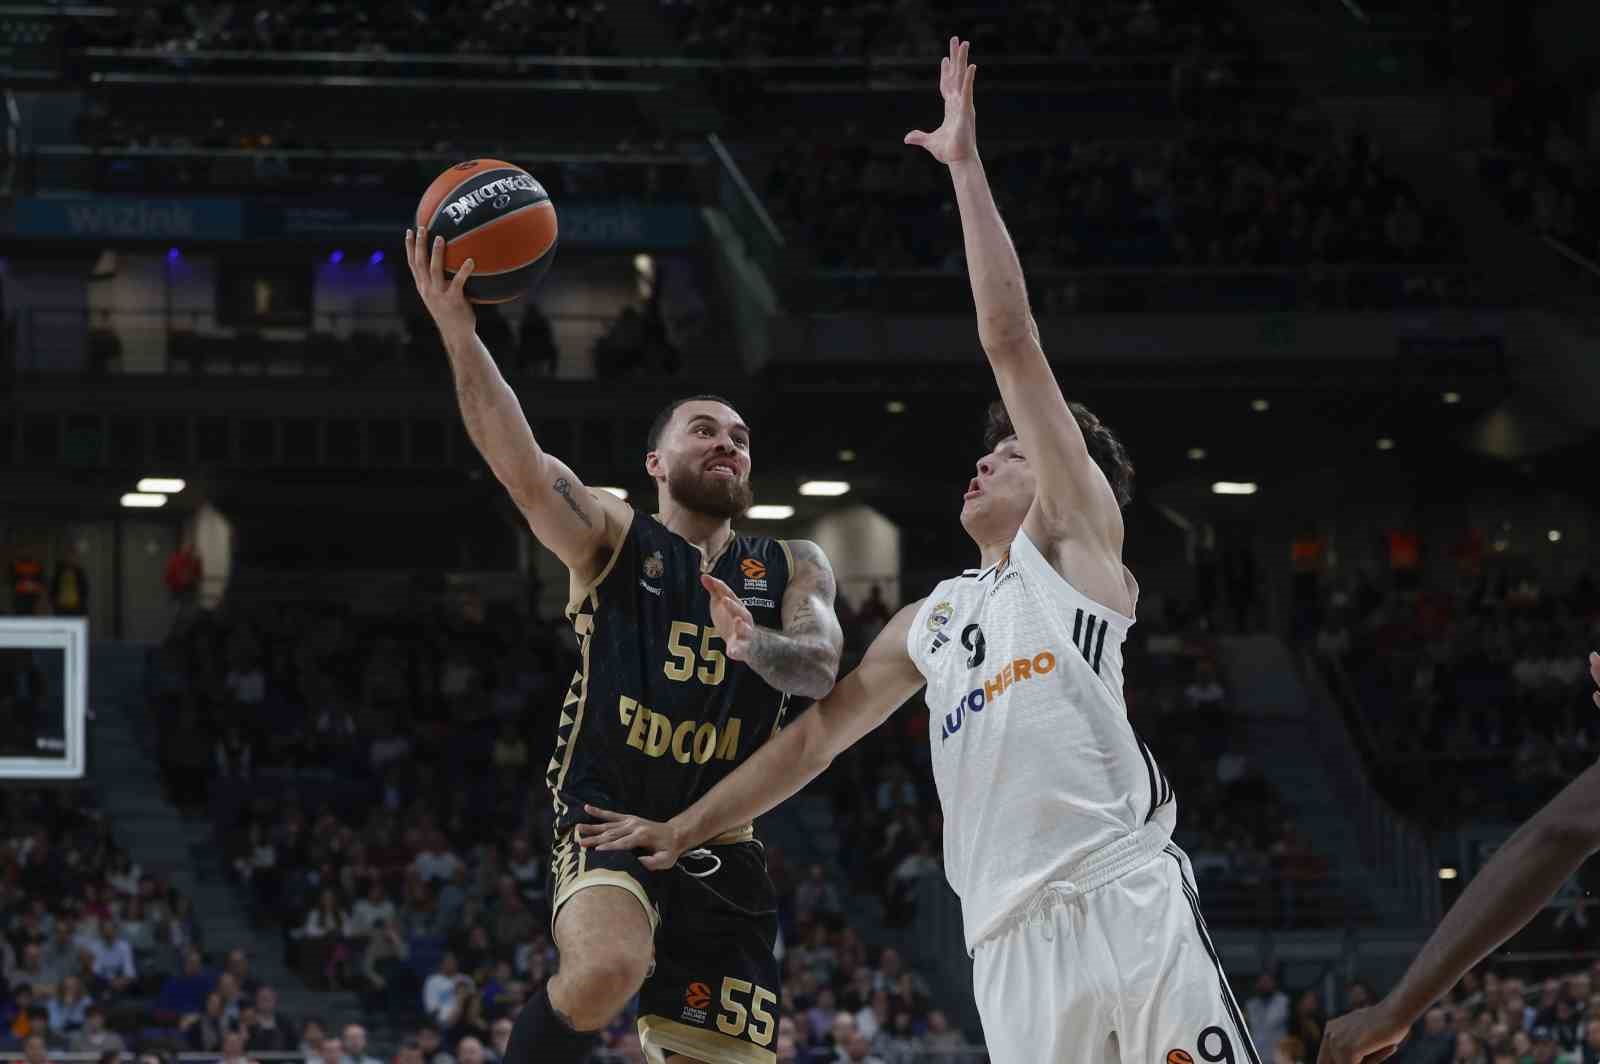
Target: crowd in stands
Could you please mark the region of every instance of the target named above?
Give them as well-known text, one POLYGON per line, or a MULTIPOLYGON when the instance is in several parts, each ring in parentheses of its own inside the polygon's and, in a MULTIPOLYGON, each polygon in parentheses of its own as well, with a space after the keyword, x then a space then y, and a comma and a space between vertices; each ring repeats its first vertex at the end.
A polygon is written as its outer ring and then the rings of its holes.
MULTIPOLYGON (((209 803, 232 873, 260 926, 277 927, 294 966, 314 986, 358 990, 373 1021, 402 1032, 431 1023, 448 1046, 470 1037, 485 1043, 556 970, 546 883, 552 810, 543 788, 527 786, 552 751, 548 711, 577 661, 565 625, 524 623, 491 611, 447 616, 362 618, 322 603, 199 616, 163 646, 157 697, 168 782, 178 800, 209 803)), ((816 1064, 879 1058, 886 1064, 911 1061, 920 1047, 962 1042, 921 977, 907 970, 893 949, 864 942, 828 868, 794 869, 774 846, 768 860, 780 897, 782 959, 789 973, 776 1047, 780 1060, 816 1064)), ((887 605, 876 592, 858 610, 843 606, 851 645, 858 650, 888 618, 887 605)), ((606 1035, 611 1048, 631 1052, 633 1014, 625 1012, 606 1035)))
MULTIPOLYGON (((1423 1015, 1393 1059, 1399 1064, 1593 1064, 1600 1056, 1600 960, 1582 968, 1571 963, 1558 975, 1541 977, 1536 969, 1509 965, 1498 969, 1492 962, 1467 974, 1423 1015)), ((1252 994, 1242 1002, 1251 1035, 1259 1053, 1276 1064, 1312 1064, 1317 1058, 1328 1019, 1321 990, 1314 985, 1292 995, 1280 988, 1274 971, 1259 975, 1252 994)), ((1345 1012, 1376 1003, 1373 988, 1362 979, 1348 980, 1341 997, 1345 1012)))
MULTIPOLYGON (((1099 143, 1073 140, 994 146, 984 160, 1026 265, 1038 271, 1118 267, 1267 267, 1448 261, 1459 253, 1448 218, 1434 212, 1388 172, 1371 141, 1356 135, 1319 148, 1303 148, 1268 128, 1229 133, 1205 132, 1167 143, 1099 143)), ((780 224, 806 242, 823 269, 962 271, 961 244, 946 174, 922 154, 897 143, 790 142, 774 157, 765 179, 765 198, 780 224)))
POLYGON ((253 5, 206 1, 181 4, 122 3, 116 19, 85 17, 76 20, 77 43, 106 47, 156 49, 178 56, 199 50, 394 53, 451 52, 469 54, 607 55, 615 51, 615 33, 603 3, 562 3, 555 0, 496 0, 486 5, 454 0, 439 0, 423 5, 341 5, 299 0, 253 5))
POLYGON ((1513 221, 1540 235, 1558 239, 1583 256, 1600 258, 1600 160, 1585 143, 1574 115, 1588 97, 1583 90, 1569 92, 1558 84, 1532 77, 1510 80, 1496 97, 1495 145, 1479 157, 1479 173, 1513 221))
POLYGON ((1365 581, 1352 591, 1339 591, 1311 642, 1324 658, 1343 666, 1335 678, 1347 677, 1357 736, 1380 771, 1373 774, 1380 782, 1406 777, 1402 767, 1425 768, 1433 781, 1428 788, 1393 787, 1392 799, 1401 808, 1434 824, 1451 824, 1466 816, 1502 815, 1521 820, 1595 758, 1600 736, 1588 698, 1587 652, 1600 643, 1600 592, 1592 575, 1584 574, 1565 592, 1551 593, 1533 579, 1495 575, 1465 578, 1451 589, 1420 583, 1385 590, 1365 581))

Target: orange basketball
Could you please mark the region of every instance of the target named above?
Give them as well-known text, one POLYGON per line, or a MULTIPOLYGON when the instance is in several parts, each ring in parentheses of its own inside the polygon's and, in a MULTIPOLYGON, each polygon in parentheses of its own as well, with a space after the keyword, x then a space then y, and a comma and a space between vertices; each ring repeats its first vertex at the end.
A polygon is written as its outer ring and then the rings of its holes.
POLYGON ((1169 1051, 1166 1057, 1167 1064, 1194 1064, 1193 1057, 1186 1051, 1182 1049, 1174 1049, 1169 1051))
POLYGON ((430 250, 435 237, 445 237, 445 276, 452 277, 468 257, 474 260, 474 269, 465 286, 466 297, 473 303, 501 303, 517 299, 532 289, 542 277, 553 259, 558 233, 555 209, 544 187, 526 171, 507 162, 491 159, 474 159, 454 165, 432 181, 419 203, 415 220, 418 231, 426 234, 430 250))

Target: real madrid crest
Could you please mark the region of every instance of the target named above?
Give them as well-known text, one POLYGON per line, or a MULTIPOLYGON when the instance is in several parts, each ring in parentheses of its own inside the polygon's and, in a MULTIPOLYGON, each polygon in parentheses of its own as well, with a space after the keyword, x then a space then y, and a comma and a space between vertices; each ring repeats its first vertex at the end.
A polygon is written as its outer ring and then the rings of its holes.
POLYGON ((643 561, 643 572, 646 577, 652 579, 659 579, 664 572, 664 562, 661 552, 657 550, 643 561))
POLYGON ((938 603, 928 617, 927 624, 929 631, 938 632, 952 620, 954 609, 951 603, 947 601, 938 603))

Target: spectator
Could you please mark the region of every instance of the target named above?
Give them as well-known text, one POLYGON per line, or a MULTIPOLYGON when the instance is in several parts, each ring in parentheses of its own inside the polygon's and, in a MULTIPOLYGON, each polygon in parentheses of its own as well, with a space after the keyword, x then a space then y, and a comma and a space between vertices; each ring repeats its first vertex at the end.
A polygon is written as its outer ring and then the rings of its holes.
POLYGON ((880 990, 871 995, 870 1004, 857 1011, 855 1021, 857 1029, 865 1040, 870 1043, 877 1039, 881 1032, 886 1032, 891 1020, 888 994, 880 990))
POLYGON ((374 878, 369 881, 366 895, 355 903, 351 911, 349 932, 352 937, 365 939, 395 919, 397 910, 393 902, 385 893, 380 879, 374 878))
POLYGON ((219 993, 213 992, 206 995, 201 1011, 184 1014, 178 1021, 179 1028, 189 1049, 199 1052, 216 1052, 222 1047, 223 1037, 228 1027, 223 996, 219 993))
POLYGON ((324 1035, 320 1051, 314 1064, 340 1064, 344 1056, 344 1047, 340 1039, 331 1035, 324 1035))
POLYGON ((105 1012, 100 1006, 94 1005, 88 1009, 85 1022, 81 1030, 71 1037, 68 1044, 69 1051, 75 1053, 93 1053, 98 1054, 108 1052, 120 1054, 126 1047, 122 1036, 105 1028, 105 1012))
POLYGON ((1274 1046, 1273 1064, 1307 1064, 1304 1047, 1300 1040, 1292 1036, 1288 1036, 1279 1040, 1274 1046))
POLYGON ((12 989, 27 986, 40 995, 51 993, 59 980, 51 969, 45 965, 42 947, 36 942, 30 942, 22 948, 22 957, 13 970, 9 982, 12 989))
POLYGON ((255 994, 255 1018, 248 1035, 247 1048, 248 1052, 286 1052, 292 1048, 295 1038, 295 1024, 291 1018, 281 1015, 277 1009, 277 994, 273 986, 261 985, 255 994))
MULTIPOLYGON (((507 1048, 513 1028, 513 1019, 503 1017, 492 1023, 490 1047, 496 1061, 504 1061, 507 1048)), ((1590 1064, 1586 1060, 1583 1064, 1590 1064)))
POLYGON ((846 1035, 842 1052, 838 1056, 839 1064, 885 1064, 882 1059, 872 1053, 867 1039, 860 1031, 854 1031, 846 1035))
POLYGON ((45 988, 55 988, 68 976, 80 972, 82 964, 81 955, 85 952, 84 947, 75 939, 73 923, 64 913, 55 921, 51 937, 42 952, 40 976, 34 985, 36 990, 42 993, 46 992, 45 988))
POLYGON ((40 1034, 32 1034, 25 1039, 24 1046, 24 1058, 27 1064, 48 1064, 48 1058, 45 1038, 40 1034))
POLYGON ((1305 990, 1296 1001, 1293 1019, 1289 1029, 1292 1036, 1300 1040, 1304 1054, 1310 1060, 1315 1060, 1319 1054, 1325 1023, 1319 997, 1315 990, 1305 990))
POLYGON ((321 1055, 321 1048, 326 1038, 325 1029, 321 1021, 315 1018, 307 1018, 302 1025, 300 1043, 298 1047, 298 1051, 308 1064, 310 1064, 321 1055))
POLYGON ((204 969, 202 956, 199 950, 192 949, 185 950, 183 972, 166 978, 159 993, 156 1004, 158 1018, 164 1016, 174 1019, 181 1016, 200 1013, 204 1007, 208 993, 215 980, 215 976, 204 969))
POLYGON ((442 1026, 453 1022, 457 1002, 460 975, 457 965, 457 958, 453 952, 446 952, 441 959, 440 966, 424 983, 422 996, 423 1008, 427 1015, 442 1026))
POLYGON ((430 1022, 423 1025, 418 1032, 418 1044, 425 1064, 456 1064, 452 1055, 442 1047, 442 1042, 439 1026, 430 1022))
POLYGON ((367 1051, 367 1031, 362 1025, 352 1023, 345 1026, 341 1037, 342 1049, 341 1064, 382 1064, 379 1060, 369 1055, 367 1051))
POLYGON ((1252 1040, 1259 1046, 1276 1046, 1287 1035, 1290 1016, 1290 1005, 1287 996, 1278 988, 1275 976, 1269 971, 1264 971, 1258 978, 1256 992, 1245 1004, 1247 1022, 1252 1040))
POLYGON ((462 862, 450 849, 447 841, 442 833, 436 831, 429 834, 425 843, 413 862, 412 867, 425 883, 451 881, 462 862))
POLYGON ((1575 1057, 1576 1064, 1600 1064, 1600 1018, 1589 1020, 1585 1026, 1585 1038, 1575 1057))
POLYGON ((840 912, 840 903, 837 888, 828 879, 826 869, 820 864, 814 864, 810 870, 809 879, 801 883, 795 890, 795 902, 798 909, 803 912, 835 915, 840 912))
POLYGON ((246 1057, 245 1050, 246 1037, 242 1030, 235 1026, 230 1028, 223 1034, 219 1064, 256 1064, 246 1057))
POLYGON ((1421 1032, 1415 1043, 1408 1048, 1408 1061, 1414 1060, 1418 1064, 1450 1064, 1456 1050, 1456 1040, 1449 1028, 1445 1009, 1434 1007, 1425 1014, 1421 1032))
POLYGON ((104 992, 119 994, 126 992, 135 982, 137 975, 132 946, 121 934, 116 922, 108 917, 100 921, 98 938, 91 947, 93 959, 92 969, 98 987, 104 992))
POLYGON ((468 1036, 460 1039, 457 1047, 456 1056, 458 1064, 485 1064, 485 1052, 482 1044, 476 1037, 468 1036))
POLYGON ((369 995, 370 1007, 382 1007, 393 1022, 411 1010, 407 1002, 416 1001, 415 977, 406 963, 410 954, 409 945, 392 923, 383 922, 370 937, 362 960, 362 973, 366 978, 369 995))
POLYGON ((49 1030, 58 1037, 72 1035, 84 1026, 91 1000, 84 991, 80 979, 76 976, 68 976, 62 980, 56 994, 47 1002, 49 1030))

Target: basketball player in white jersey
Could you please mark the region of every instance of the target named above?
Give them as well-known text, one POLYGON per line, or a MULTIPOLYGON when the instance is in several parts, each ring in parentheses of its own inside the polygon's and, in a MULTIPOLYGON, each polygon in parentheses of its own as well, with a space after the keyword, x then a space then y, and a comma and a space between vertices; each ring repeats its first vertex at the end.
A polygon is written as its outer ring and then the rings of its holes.
POLYGON ((1201 917, 1189 861, 1171 841, 1177 803, 1155 760, 1129 726, 1123 694, 1121 649, 1136 612, 1137 584, 1122 562, 1122 507, 1130 497, 1131 468, 1119 443, 1091 413, 1066 401, 1039 343, 1018 258, 996 207, 976 149, 969 45, 953 38, 940 78, 946 113, 938 131, 906 135, 951 169, 982 341, 1003 400, 991 413, 990 440, 962 502, 961 521, 980 551, 980 566, 939 584, 926 599, 903 608, 872 644, 860 665, 815 706, 693 805, 665 824, 591 808, 600 823, 578 828, 584 846, 643 849, 646 867, 669 868, 682 852, 779 804, 926 684, 933 770, 944 814, 944 858, 948 879, 961 901, 967 946, 974 956, 974 990, 994 1064, 1222 1064, 1260 1064, 1201 917))

